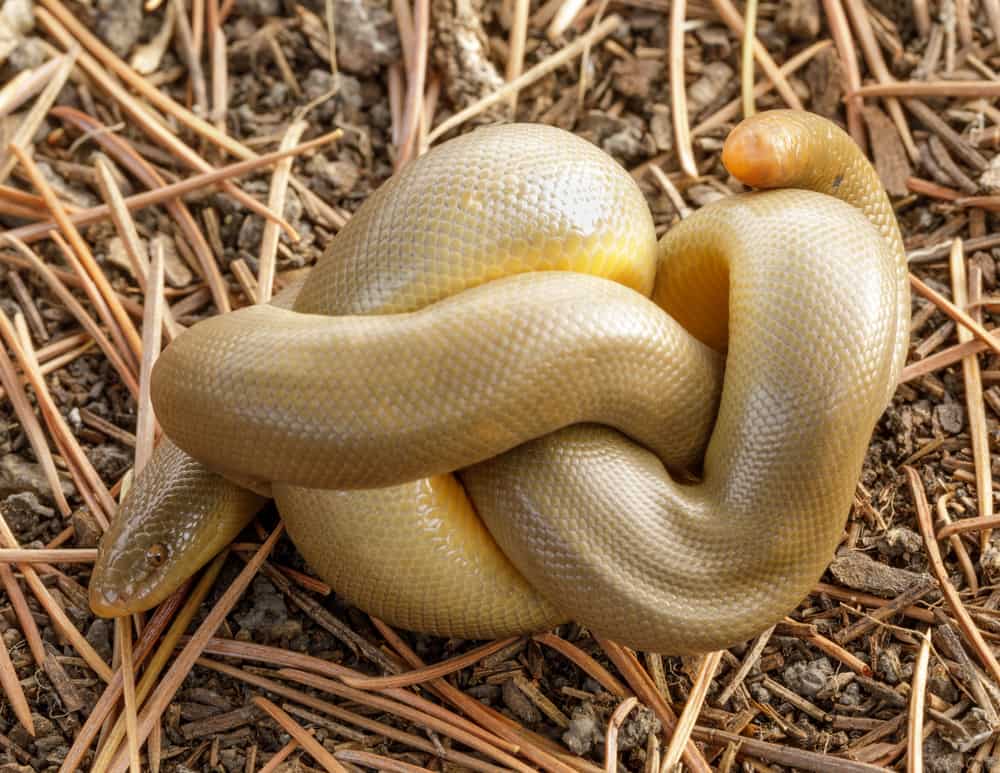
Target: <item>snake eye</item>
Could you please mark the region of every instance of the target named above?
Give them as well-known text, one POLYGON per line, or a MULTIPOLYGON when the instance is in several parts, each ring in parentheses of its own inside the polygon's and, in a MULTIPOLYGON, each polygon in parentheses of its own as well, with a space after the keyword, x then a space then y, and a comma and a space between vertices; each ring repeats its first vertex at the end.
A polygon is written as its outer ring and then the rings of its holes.
POLYGON ((164 563, 167 557, 167 549, 162 543, 156 543, 148 548, 146 552, 146 559, 148 564, 153 568, 158 568, 164 563))

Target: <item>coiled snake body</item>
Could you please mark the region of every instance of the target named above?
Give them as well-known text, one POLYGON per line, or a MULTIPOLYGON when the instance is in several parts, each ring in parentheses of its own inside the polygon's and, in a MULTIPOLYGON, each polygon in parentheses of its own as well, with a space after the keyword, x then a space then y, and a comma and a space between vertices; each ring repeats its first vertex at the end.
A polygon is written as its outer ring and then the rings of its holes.
POLYGON ((168 437, 138 480, 104 542, 91 587, 92 606, 102 614, 119 614, 154 605, 231 539, 264 500, 229 479, 273 495, 294 542, 312 568, 348 600, 395 625, 444 635, 483 638, 537 630, 570 619, 635 648, 671 653, 714 650, 749 638, 793 608, 822 574, 843 529, 872 428, 891 395, 904 357, 909 306, 904 257, 893 213, 874 171, 844 132, 814 115, 777 110, 745 121, 728 139, 723 158, 732 173, 751 186, 776 189, 729 197, 699 210, 656 242, 648 206, 631 178, 601 151, 560 129, 514 124, 477 130, 438 148, 400 172, 358 210, 294 298, 213 318, 183 334, 160 356, 152 383, 156 413, 168 437))

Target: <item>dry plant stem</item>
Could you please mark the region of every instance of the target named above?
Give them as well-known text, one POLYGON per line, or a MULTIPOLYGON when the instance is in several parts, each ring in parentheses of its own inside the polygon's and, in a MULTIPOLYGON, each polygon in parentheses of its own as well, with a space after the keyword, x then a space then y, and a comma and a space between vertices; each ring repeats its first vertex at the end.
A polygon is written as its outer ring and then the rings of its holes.
MULTIPOLYGON (((821 593, 845 604, 858 604, 875 609, 882 609, 891 605, 892 601, 868 594, 842 588, 819 581, 813 589, 813 593, 821 593)), ((902 613, 908 617, 923 623, 935 623, 936 619, 930 610, 912 606, 902 607, 902 613)))
POLYGON ((460 126, 466 121, 506 98, 511 94, 524 89, 579 55, 587 48, 602 40, 618 28, 622 22, 621 17, 613 15, 603 20, 600 24, 592 28, 571 43, 533 67, 518 78, 506 84, 498 90, 451 116, 428 133, 427 140, 428 146, 448 132, 460 126))
POLYGON ((220 24, 212 28, 210 32, 211 48, 211 82, 212 86, 211 95, 212 100, 211 113, 211 120, 221 135, 226 133, 226 115, 228 104, 228 70, 227 41, 220 24))
POLYGON ((1000 95, 1000 82, 987 80, 979 81, 967 81, 950 80, 946 81, 897 81, 863 85, 852 91, 850 96, 869 97, 899 97, 976 99, 994 99, 1000 95))
POLYGON ((35 730, 30 707, 21 685, 14 665, 10 657, 5 641, 0 638, 0 684, 7 700, 10 704, 16 718, 30 736, 35 737, 35 730))
POLYGON ((425 88, 429 41, 429 21, 430 9, 429 0, 415 0, 413 25, 414 35, 414 47, 412 60, 407 63, 406 80, 407 87, 400 132, 400 141, 395 168, 400 169, 414 157, 417 144, 417 136, 425 88))
POLYGON ((0 183, 4 182, 18 162, 19 157, 12 154, 14 148, 28 155, 32 150, 32 139, 64 85, 80 53, 79 45, 69 46, 52 78, 29 112, 22 120, 10 141, 10 146, 0 154, 0 183))
MULTIPOLYGON (((94 347, 94 342, 88 341, 81 346, 71 350, 66 353, 48 360, 40 367, 40 371, 43 376, 48 375, 55 371, 60 369, 71 363, 81 356, 91 351, 94 347)), ((0 401, 7 399, 7 392, 0 386, 0 401)), ((27 380, 23 378, 19 378, 21 384, 27 385, 27 380)))
MULTIPOLYGON (((206 567, 189 597, 190 581, 161 604, 152 618, 144 628, 134 658, 139 665, 151 653, 160 634, 183 604, 146 669, 137 687, 137 703, 141 704, 173 652, 175 644, 187 628, 218 576, 226 557, 224 552, 206 567)), ((120 670, 105 690, 77 737, 59 773, 67 773, 77 766, 122 694, 123 680, 120 670)), ((119 717, 116 725, 112 728, 94 761, 93 770, 105 770, 125 734, 123 719, 119 717)))
POLYGON ((668 176, 660 167, 655 164, 650 164, 645 167, 666 195, 680 218, 683 219, 690 215, 692 211, 687 205, 680 193, 668 176))
POLYGON ((0 346, 0 383, 10 400, 16 416, 41 466, 53 498, 61 514, 66 518, 72 511, 63 493, 57 469, 43 431, 35 415, 16 370, 4 347, 0 346))
POLYGON ((430 769, 414 765, 370 752, 350 749, 337 750, 334 756, 337 760, 342 760, 389 773, 431 773, 430 769))
POLYGON ((8 318, 0 308, 0 337, 6 340, 8 346, 21 366, 23 372, 33 389, 44 420, 60 452, 64 456, 79 493, 91 508, 95 518, 103 530, 108 526, 107 514, 114 512, 116 505, 58 409, 41 374, 29 341, 22 345, 8 318))
POLYGON ((552 44, 556 44, 583 8, 585 4, 585 0, 562 0, 551 21, 546 31, 546 36, 552 44))
POLYGON ((986 530, 998 527, 1000 527, 1000 516, 993 516, 988 518, 969 518, 950 523, 944 526, 937 532, 937 540, 943 540, 955 535, 986 530))
POLYGON ((97 548, 58 548, 54 549, 44 548, 12 549, 0 548, 0 563, 47 563, 60 564, 93 563, 97 557, 97 548))
POLYGON ((207 115, 207 92, 199 54, 197 50, 200 46, 196 45, 189 20, 182 0, 171 0, 175 9, 175 43, 180 42, 179 48, 185 60, 194 97, 195 107, 195 113, 201 116, 207 115))
POLYGON ((120 303, 117 296, 80 233, 70 221, 67 214, 60 201, 46 181, 35 163, 19 148, 13 147, 13 151, 16 155, 37 191, 42 195, 50 212, 92 281, 94 282, 136 360, 141 356, 141 340, 129 316, 120 303))
MULTIPOLYGON (((212 636, 250 583, 283 531, 283 525, 279 524, 239 574, 205 618, 188 644, 177 657, 161 681, 156 691, 152 693, 143 708, 139 721, 138 737, 142 743, 148 737, 154 723, 157 722, 195 663, 205 642, 212 636)), ((119 753, 110 769, 112 773, 123 773, 127 764, 124 753, 119 753)))
POLYGON ((51 59, 45 63, 31 70, 24 70, 19 73, 0 89, 0 117, 5 117, 14 111, 52 81, 53 77, 60 66, 65 60, 62 55, 51 59))
MULTIPOLYGON (((886 65, 872 29, 869 13, 862 0, 844 0, 855 27, 866 61, 879 82, 886 83, 894 80, 886 65)), ((895 98, 887 98, 886 106, 909 156, 914 163, 918 163, 920 156, 919 151, 913 138, 901 106, 895 98)))
POLYGON ((611 716, 609 720, 605 746, 605 773, 617 773, 618 767, 618 736, 620 728, 627 716, 638 704, 638 699, 632 695, 621 702, 611 716))
POLYGON ((327 714, 340 720, 368 730, 373 733, 437 756, 444 754, 442 758, 484 773, 495 773, 512 768, 525 773, 531 773, 531 769, 512 758, 514 764, 503 768, 487 764, 469 755, 438 747, 425 739, 378 721, 363 716, 261 676, 222 663, 203 658, 198 661, 202 667, 213 670, 327 714))
POLYGON ((982 4, 986 12, 993 35, 995 41, 1000 39, 1000 0, 983 0, 982 4))
MULTIPOLYGON (((42 582, 32 566, 24 563, 16 565, 29 587, 51 620, 55 629, 67 639, 91 669, 105 682, 110 681, 113 672, 76 628, 42 582)), ((4 518, 0 514, 0 544, 9 548, 19 548, 17 541, 4 518)))
POLYGON ((428 713, 414 709, 407 705, 388 698, 355 691, 336 682, 316 675, 294 669, 280 669, 276 675, 349 700, 354 700, 422 725, 479 751, 484 752, 498 761, 508 765, 512 763, 519 769, 525 768, 513 758, 486 743, 482 739, 458 726, 442 720, 428 713))
POLYGON ((745 8, 745 17, 741 53, 741 93, 744 117, 750 117, 755 113, 754 92, 754 73, 753 44, 756 39, 757 0, 747 0, 745 8))
POLYGON ((684 28, 686 8, 686 0, 675 0, 671 5, 669 36, 669 73, 671 96, 671 114, 673 119, 675 140, 679 164, 683 172, 690 178, 695 178, 699 175, 694 158, 687 106, 684 60, 684 28))
POLYGON ((927 0, 911 0, 912 9, 915 23, 920 36, 925 39, 928 37, 931 31, 931 17, 928 7, 927 0))
MULTIPOLYGON (((677 717, 658 690, 653 681, 639 663, 632 652, 611 641, 598 638, 598 643, 625 678, 639 699, 656 714, 663 726, 665 732, 672 732, 677 726, 677 717)), ((683 761, 694 773, 711 773, 711 769, 704 757, 694 744, 688 741, 683 746, 683 761)))
POLYGON ((911 273, 909 277, 911 286, 918 292, 933 303, 950 318, 964 327, 996 353, 1000 353, 1000 342, 988 331, 968 314, 927 285, 911 273))
POLYGON ((253 275, 249 267, 243 258, 237 258, 231 262, 230 269, 248 300, 255 303, 259 293, 257 280, 253 275))
POLYGON ((388 69, 387 80, 388 103, 391 121, 391 140, 398 148, 401 131, 402 111, 402 96, 403 92, 402 71, 398 64, 393 63, 388 69))
POLYGON ((100 290, 94 282, 78 256, 59 232, 53 232, 50 237, 62 255, 65 263, 80 281, 80 285, 91 305, 97 311, 97 316, 104 324, 122 362, 126 364, 129 372, 134 378, 137 373, 137 360, 123 332, 117 323, 100 290))
MULTIPOLYGON (((289 151, 277 151, 193 176, 185 180, 150 191, 124 198, 125 205, 131 211, 167 202, 185 195, 201 191, 226 179, 237 177, 270 165, 285 158, 302 154, 340 138, 344 132, 339 129, 315 139, 307 141, 289 151)), ((50 221, 21 227, 0 233, 0 242, 3 236, 13 237, 29 242, 44 238, 58 226, 50 221)), ((107 204, 80 211, 69 217, 75 226, 88 225, 106 220, 111 214, 107 204)), ((62 108, 56 108, 52 113, 56 113, 62 108)))
MULTIPOLYGON (((513 15, 509 37, 509 48, 506 71, 506 78, 508 82, 516 80, 523 73, 523 68, 530 4, 529 0, 513 0, 513 15)), ((516 113, 518 93, 514 92, 509 99, 512 115, 516 113)))
MULTIPOLYGON (((968 591, 974 596, 979 593, 979 585, 974 565, 963 542, 959 536, 953 534, 949 539, 949 543, 959 563, 965 578, 968 591)), ((934 503, 939 522, 946 525, 952 522, 948 511, 948 505, 953 497, 953 492, 947 492, 934 503)))
POLYGON ((612 694, 620 698, 625 698, 632 695, 631 691, 589 655, 571 643, 550 632, 545 632, 531 637, 536 641, 550 647, 558 652, 575 664, 599 683, 612 694))
MULTIPOLYGON (((131 147, 126 140, 117 135, 107 132, 101 123, 74 109, 64 107, 53 109, 52 114, 95 136, 98 143, 121 164, 127 168, 149 188, 154 189, 165 186, 166 182, 159 172, 131 147)), ((221 314, 229 309, 227 289, 214 255, 197 223, 184 202, 179 200, 166 201, 166 208, 179 227, 183 236, 189 243, 196 256, 201 275, 208 284, 221 314)), ((110 201, 107 201, 112 217, 120 231, 122 230, 110 201)), ((145 273, 143 266, 147 261, 137 258, 136 263, 141 265, 137 270, 145 273)))
POLYGON ((884 621, 898 613, 903 613, 906 608, 937 587, 936 582, 929 578, 925 582, 918 583, 897 596, 884 606, 870 613, 861 613, 865 616, 846 627, 839 630, 835 636, 838 643, 845 645, 860 637, 884 621))
POLYGON ((817 773, 885 773, 885 768, 881 766, 844 759, 825 754, 807 751, 758 740, 734 733, 717 729, 698 726, 693 730, 692 736, 700 741, 721 747, 731 743, 738 745, 737 755, 741 757, 752 757, 788 767, 795 770, 810 771, 817 773))
POLYGON ((921 637, 921 643, 914 666, 911 686, 907 732, 907 749, 906 768, 908 773, 922 773, 923 769, 922 751, 923 747, 923 726, 928 669, 930 649, 930 635, 925 631, 921 637))
MULTIPOLYGON (((133 274, 143 293, 147 292, 148 257, 140 241, 135 224, 128 210, 109 163, 104 157, 98 157, 95 163, 98 185, 105 203, 109 207, 111 218, 129 259, 133 274)), ((180 329, 170 313, 168 306, 164 302, 163 328, 168 340, 172 341, 179 334, 180 329)), ((147 351, 144 343, 143 352, 147 351)))
POLYGON ((776 626, 772 625, 755 639, 753 644, 740 665, 716 700, 716 705, 723 706, 728 702, 759 659, 771 636, 776 626))
MULTIPOLYGON (((559 773, 565 773, 572 769, 553 756, 545 746, 539 743, 539 738, 529 731, 463 693, 444 679, 429 682, 428 688, 489 730, 505 740, 519 746, 521 755, 542 769, 559 773)), ((402 658, 414 668, 420 668, 426 666, 423 662, 393 630, 376 618, 371 617, 373 624, 402 658)))
POLYGON ((106 337, 101 329, 51 269, 29 248, 17 238, 8 233, 0 236, 0 244, 5 240, 26 259, 28 265, 43 279, 50 289, 77 320, 102 350, 128 390, 134 396, 138 396, 138 384, 130 367, 121 357, 118 351, 106 337))
MULTIPOLYGON (((215 127, 182 108, 136 73, 107 49, 56 0, 44 0, 43 4, 49 9, 36 7, 36 17, 45 29, 65 47, 73 45, 74 38, 96 54, 102 63, 85 53, 81 53, 78 63, 100 88, 111 96, 148 136, 196 171, 209 172, 212 168, 200 155, 165 128, 161 120, 153 117, 148 108, 141 104, 104 71, 104 66, 118 72, 119 76, 151 102, 188 125, 195 131, 229 150, 230 143, 240 148, 239 157, 253 157, 252 152, 230 138, 218 132, 215 127)), ((269 220, 273 217, 264 205, 227 181, 223 186, 224 192, 238 201, 251 211, 269 220)), ((281 225, 294 241, 298 236, 287 222, 282 221, 281 225)))
POLYGON ((427 136, 435 114, 440 93, 441 79, 436 75, 431 75, 426 92, 423 99, 423 107, 419 123, 417 156, 423 155, 428 151, 427 136))
MULTIPOLYGON (((977 355, 970 355, 962 359, 969 432, 971 438, 976 477, 977 500, 980 517, 992 517, 994 510, 993 486, 988 432, 986 420, 981 371, 977 355)), ((954 306, 963 310, 969 306, 968 281, 962 239, 955 239, 949 259, 954 306)), ((960 343, 970 342, 974 336, 966 327, 958 326, 957 336, 960 343)), ((970 313, 970 318, 981 325, 981 308, 970 313)))
MULTIPOLYGON (((266 303, 271 299, 275 272, 277 247, 280 235, 278 228, 273 222, 269 221, 264 224, 257 281, 257 303, 266 303)), ((269 190, 268 207, 280 217, 284 210, 288 184, 291 172, 293 158, 289 157, 277 163, 274 169, 269 190)), ((308 125, 305 121, 296 121, 290 125, 281 141, 280 150, 287 150, 297 145, 308 125)))
MULTIPOLYGON (((854 94, 861 85, 861 78, 853 40, 847 18, 840 0, 823 0, 823 6, 831 32, 832 37, 836 45, 846 81, 847 91, 854 94)), ((848 130, 855 142, 863 150, 867 150, 867 138, 862 117, 862 101, 858 96, 851 96, 846 101, 846 107, 848 130)))
POLYGON ((365 690, 375 690, 413 686, 437 678, 441 678, 471 665, 517 641, 518 637, 510 637, 480 646, 468 652, 433 665, 400 674, 382 677, 350 676, 341 677, 343 682, 353 688, 365 690))
POLYGON ((137 742, 137 722, 136 715, 137 707, 135 691, 134 666, 132 647, 131 625, 128 617, 120 617, 115 619, 116 630, 121 646, 121 658, 120 671, 123 677, 124 711, 130 766, 130 773, 141 773, 140 748, 137 742))
POLYGON ((856 673, 866 677, 871 677, 873 672, 870 666, 835 642, 817 633, 813 633, 803 638, 821 651, 839 661, 856 673))
MULTIPOLYGON (((206 645, 204 652, 221 656, 252 660, 274 665, 307 671, 335 679, 347 677, 362 677, 360 673, 340 665, 303 654, 268 646, 222 639, 211 639, 206 645)), ((463 730, 498 750, 511 754, 517 753, 520 748, 517 744, 510 743, 458 715, 407 690, 397 688, 381 689, 382 695, 396 700, 463 730)), ((519 764, 513 757, 499 760, 508 765, 512 760, 515 766, 519 764)), ((350 693, 354 696, 364 698, 356 693, 350 693)))
POLYGON ((336 31, 335 8, 334 0, 326 0, 325 4, 325 13, 327 28, 327 41, 331 74, 336 84, 339 75, 336 42, 336 31))
POLYGON ((957 25, 959 40, 962 47, 970 47, 973 42, 973 32, 969 4, 969 0, 955 0, 955 11, 957 19, 957 25))
POLYGON ((918 525, 922 534, 927 552, 931 571, 938 580, 942 594, 950 607, 964 638, 994 680, 1000 683, 1000 665, 962 602, 958 593, 950 581, 939 550, 934 534, 931 512, 922 483, 916 470, 909 466, 904 466, 914 500, 918 525))
POLYGON ((0 578, 28 646, 30 652, 38 668, 43 669, 46 658, 46 650, 36 623, 29 607, 25 596, 18 583, 10 566, 5 564, 0 566, 0 578))
POLYGON ((286 712, 267 699, 259 696, 253 696, 253 703, 267 713, 274 721, 294 738, 303 749, 307 752, 330 773, 347 773, 346 769, 311 735, 300 725, 293 720, 286 712))
POLYGON ((152 404, 150 391, 153 366, 160 352, 162 339, 163 311, 166 305, 163 298, 164 276, 164 253, 162 241, 157 241, 154 246, 145 298, 143 326, 143 353, 141 358, 139 379, 140 393, 137 403, 136 442, 134 464, 134 474, 139 475, 152 455, 157 428, 157 424, 152 404))
MULTIPOLYGON (((798 110, 804 109, 801 101, 781 72, 774 60, 760 41, 754 38, 753 45, 755 58, 763 71, 775 84, 776 89, 789 107, 798 110)), ((730 0, 711 0, 712 5, 727 26, 740 38, 744 33, 744 21, 730 0)))
POLYGON ((8 283, 30 326, 35 340, 42 344, 46 343, 50 338, 44 322, 33 297, 17 271, 10 271, 7 276, 8 283))
MULTIPOLYGON (((584 105, 587 91, 590 86, 589 67, 591 48, 587 46, 580 57, 577 90, 577 108, 582 110, 584 105)), ((592 29, 601 22, 610 0, 598 0, 595 6, 588 10, 594 10, 593 17, 590 27, 592 29)))
POLYGON ((985 343, 979 340, 966 344, 958 344, 929 357, 905 367, 901 373, 899 383, 902 384, 959 362, 962 358, 971 354, 976 354, 992 348, 985 343))
POLYGON ((724 652, 720 650, 704 656, 700 664, 684 709, 673 731, 669 745, 662 758, 661 773, 670 773, 680 761, 685 746, 689 741, 690 735, 696 723, 706 695, 724 652))
POLYGON ((277 769, 298 747, 298 743, 293 738, 269 759, 267 763, 257 772, 259 773, 274 773, 277 769))
POLYGON ((903 101, 908 110, 928 129, 959 158, 977 172, 982 173, 990 166, 986 158, 967 142, 944 121, 936 111, 920 100, 907 98, 903 101))
POLYGON ((391 0, 395 17, 402 50, 404 68, 410 72, 415 66, 415 46, 414 23, 412 9, 408 0, 391 0))

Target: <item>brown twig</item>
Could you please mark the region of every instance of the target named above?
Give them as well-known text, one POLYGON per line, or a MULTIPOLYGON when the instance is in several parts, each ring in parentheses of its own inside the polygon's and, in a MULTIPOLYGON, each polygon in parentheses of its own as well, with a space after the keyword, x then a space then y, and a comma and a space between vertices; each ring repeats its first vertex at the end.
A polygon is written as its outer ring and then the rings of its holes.
POLYGON ((675 0, 671 5, 669 35, 669 71, 671 98, 671 115, 673 120, 675 140, 678 158, 682 171, 689 177, 694 178, 698 176, 698 171, 695 163, 688 116, 685 77, 684 27, 686 6, 686 0, 675 0))
POLYGON ((701 710, 704 700, 720 662, 724 651, 716 651, 703 656, 683 711, 674 729, 668 746, 662 757, 661 770, 670 771, 679 763, 701 710))
POLYGON ((310 734, 290 717, 287 713, 270 701, 260 696, 253 696, 252 702, 264 711, 287 732, 312 756, 314 760, 322 765, 327 772, 334 773, 347 773, 346 769, 310 734))
POLYGON ((937 579, 944 597, 952 611, 964 638, 978 657, 993 679, 1000 682, 1000 665, 963 604, 959 595, 950 580, 935 539, 931 512, 922 483, 916 470, 909 466, 904 466, 914 500, 918 525, 925 544, 931 571, 937 579))
POLYGON ((413 20, 414 46, 411 59, 407 61, 406 78, 407 87, 400 129, 400 141, 396 163, 396 169, 401 168, 414 157, 417 147, 417 135, 425 89, 429 41, 429 23, 430 7, 429 0, 415 0, 415 8, 413 20))
POLYGON ((138 359, 141 354, 141 340, 131 319, 122 306, 87 244, 69 218, 59 199, 32 159, 16 146, 12 146, 12 150, 25 170, 34 186, 43 197, 49 210, 64 236, 72 247, 74 255, 78 258, 108 307, 113 320, 104 320, 110 326, 117 326, 129 347, 129 351, 138 359))
POLYGON ((618 756, 618 736, 620 728, 627 716, 638 704, 638 700, 634 695, 624 699, 615 710, 609 719, 605 745, 605 773, 617 773, 619 765, 618 756))
POLYGON ((399 674, 381 677, 342 677, 342 681, 349 686, 364 690, 376 690, 411 686, 442 677, 472 665, 482 659, 510 645, 518 637, 512 637, 483 645, 468 652, 439 663, 399 674))
POLYGON ((1000 354, 1000 343, 984 327, 967 313, 954 304, 914 275, 910 273, 909 280, 911 285, 915 290, 933 303, 950 318, 964 327, 989 348, 1000 354))
POLYGON ((924 770, 923 763, 923 724, 930 649, 930 637, 928 633, 924 632, 921 637, 921 642, 916 661, 914 665, 911 685, 907 732, 907 773, 920 773, 924 770))
MULTIPOLYGON (((273 222, 269 221, 264 224, 258 268, 256 303, 267 303, 271 298, 274 280, 278 242, 280 237, 279 229, 273 222)), ((284 210, 288 184, 292 167, 292 158, 288 157, 278 162, 274 169, 269 190, 268 208, 280 216, 284 210)), ((291 124, 282 138, 279 150, 287 150, 297 145, 308 125, 303 121, 296 121, 291 124)))
MULTIPOLYGON (((845 78, 848 92, 854 94, 861 85, 861 78, 852 35, 841 0, 823 0, 823 5, 832 37, 835 43, 845 78)), ((856 143, 863 151, 867 149, 867 139, 862 118, 863 103, 859 96, 851 96, 846 101, 847 121, 849 133, 856 143)))
POLYGON ((162 242, 157 241, 154 246, 152 258, 149 268, 145 304, 145 313, 143 323, 143 352, 140 365, 140 393, 137 402, 136 439, 134 466, 134 472, 137 476, 145 467, 153 453, 156 434, 158 429, 151 398, 151 383, 153 367, 161 349, 161 337, 163 316, 166 305, 163 298, 164 272, 164 254, 162 242))
MULTIPOLYGON (((609 640, 598 639, 599 644, 624 677, 634 692, 656 715, 667 731, 673 731, 677 725, 677 717, 658 690, 652 680, 636 659, 632 652, 609 640)), ((688 767, 699 773, 712 773, 708 763, 694 744, 689 741, 683 745, 683 758, 688 767)))
MULTIPOLYGON (((299 155, 341 138, 343 131, 338 129, 286 151, 277 151, 189 177, 185 180, 150 191, 125 198, 124 203, 130 211, 168 202, 186 195, 201 191, 227 179, 238 177, 277 162, 284 158, 299 155)), ((45 237, 56 228, 56 224, 50 221, 21 227, 0 233, 0 237, 4 236, 17 238, 29 243, 45 237)), ((112 213, 106 204, 89 209, 80 211, 70 216, 70 221, 76 226, 88 225, 108 219, 112 213)), ((53 113, 59 115, 62 108, 56 108, 53 113)))
POLYGON ((107 338, 99 327, 52 269, 45 264, 31 249, 17 238, 8 233, 0 236, 0 244, 5 240, 23 256, 27 265, 38 274, 67 309, 72 314, 105 354, 126 387, 133 395, 138 395, 138 384, 130 366, 122 358, 118 350, 107 338))
POLYGON ((427 142, 431 144, 446 133, 460 126, 466 121, 506 98, 511 94, 524 89, 555 70, 582 53, 584 49, 603 39, 619 28, 622 22, 621 16, 613 15, 606 18, 598 25, 582 35, 569 44, 530 69, 519 77, 448 118, 428 133, 427 142))

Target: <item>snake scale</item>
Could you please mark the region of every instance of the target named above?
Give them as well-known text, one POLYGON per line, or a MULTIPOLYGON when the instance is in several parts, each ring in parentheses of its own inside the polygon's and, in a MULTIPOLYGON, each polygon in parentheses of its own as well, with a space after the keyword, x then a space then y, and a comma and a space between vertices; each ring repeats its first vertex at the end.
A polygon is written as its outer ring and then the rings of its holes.
POLYGON ((302 285, 270 304, 249 307, 196 324, 163 352, 153 372, 152 401, 167 437, 136 482, 104 540, 91 585, 91 604, 99 614, 120 615, 159 603, 238 533, 271 495, 306 562, 347 600, 394 625, 444 635, 482 639, 539 630, 570 619, 634 648, 669 653, 713 651, 751 637, 792 610, 822 574, 841 536, 873 427, 892 394, 906 351, 909 300, 904 254, 893 211, 874 170, 845 132, 808 112, 772 111, 745 120, 727 139, 722 158, 732 175, 757 190, 705 205, 657 240, 645 198, 629 174, 595 146, 552 126, 513 124, 482 128, 443 144, 391 177, 355 214, 302 285))

